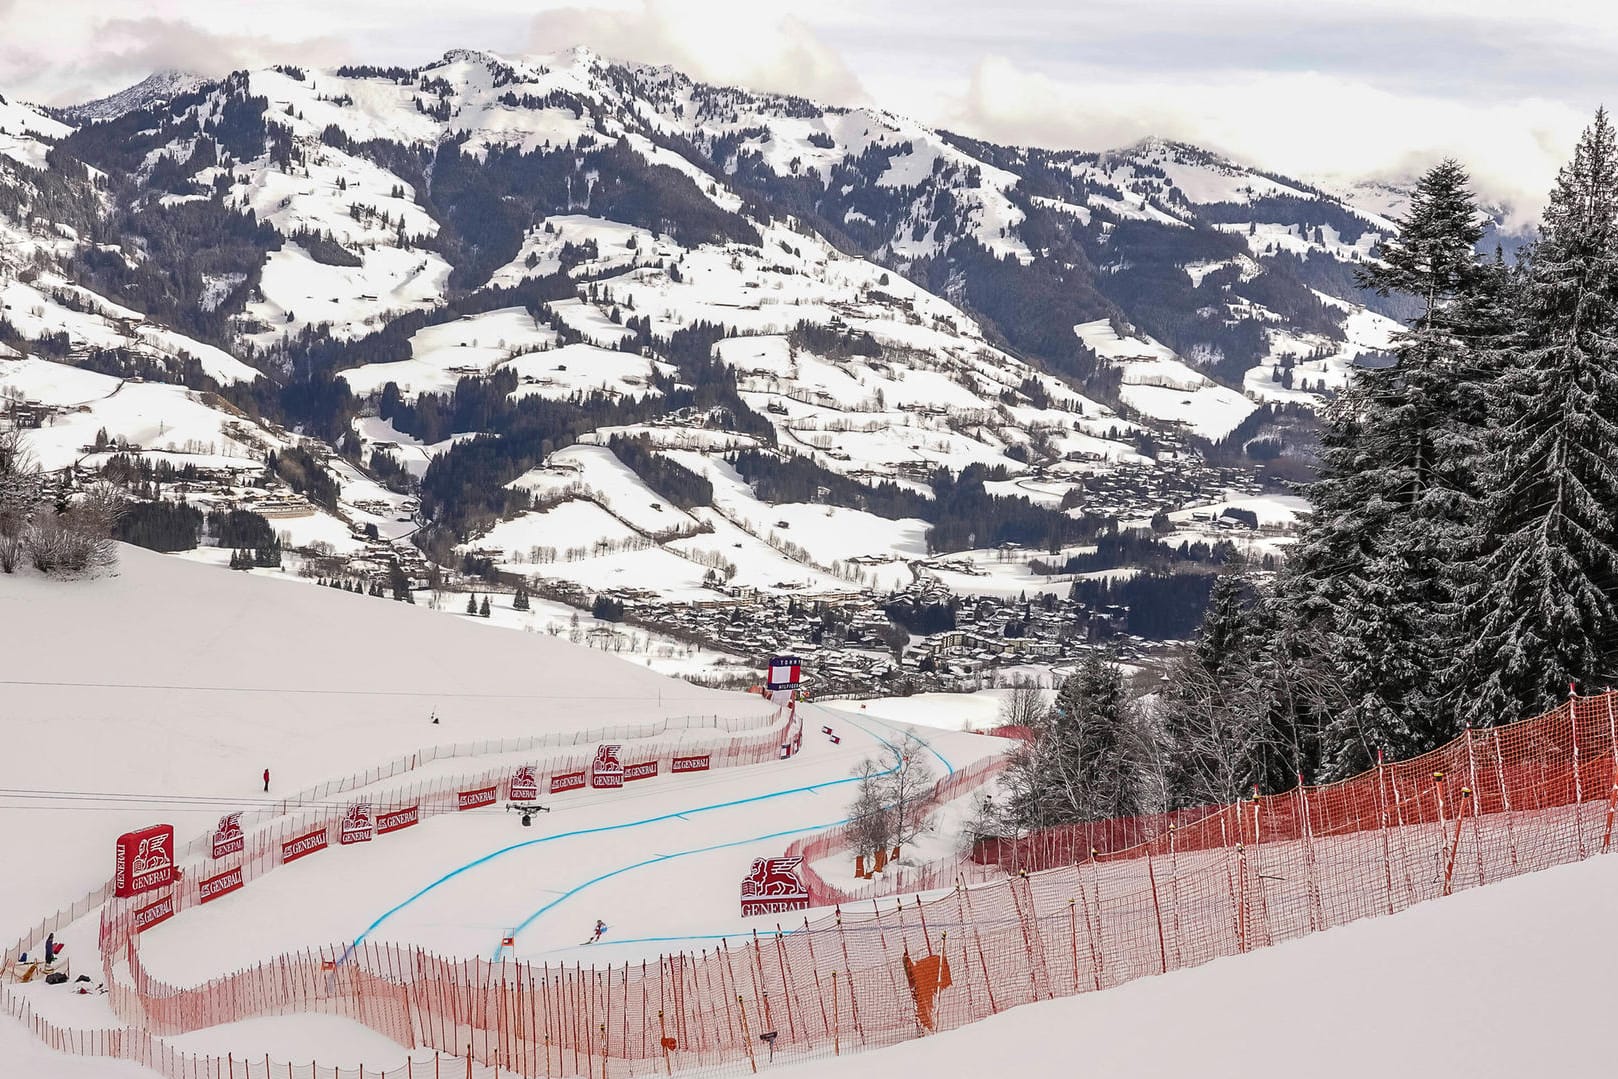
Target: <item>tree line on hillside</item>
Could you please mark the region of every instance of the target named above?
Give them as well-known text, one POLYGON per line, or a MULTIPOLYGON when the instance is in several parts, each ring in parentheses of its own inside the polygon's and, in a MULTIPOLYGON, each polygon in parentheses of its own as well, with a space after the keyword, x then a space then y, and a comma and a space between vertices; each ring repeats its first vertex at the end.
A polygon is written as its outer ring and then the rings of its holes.
POLYGON ((1446 743, 1468 728, 1510 723, 1558 706, 1573 692, 1599 692, 1618 678, 1618 254, 1618 139, 1604 110, 1584 133, 1551 192, 1539 239, 1513 263, 1477 251, 1482 217, 1462 167, 1447 160, 1423 176, 1399 231, 1362 275, 1365 288, 1413 297, 1420 308, 1395 341, 1393 365, 1356 368, 1326 418, 1320 474, 1305 490, 1314 508, 1288 561, 1273 575, 1229 573, 1215 582, 1199 634, 1147 713, 1121 692, 1116 670, 1096 659, 1063 682, 1054 707, 1031 709, 1036 738, 1020 759, 1001 822, 1027 827, 1230 800, 1251 792, 1348 777, 1386 758, 1407 758, 1446 743))

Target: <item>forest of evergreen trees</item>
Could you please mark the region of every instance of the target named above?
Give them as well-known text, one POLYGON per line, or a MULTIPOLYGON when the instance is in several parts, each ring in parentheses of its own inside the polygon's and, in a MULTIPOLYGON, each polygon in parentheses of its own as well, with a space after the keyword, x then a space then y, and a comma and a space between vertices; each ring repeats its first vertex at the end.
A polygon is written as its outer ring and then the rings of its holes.
POLYGON ((1463 168, 1447 160, 1422 177, 1401 228, 1362 275, 1363 288, 1409 298, 1417 307, 1396 342, 1394 364, 1358 367, 1326 417, 1319 475, 1305 490, 1313 506, 1293 555, 1276 574, 1230 572, 1216 579, 1194 645, 1169 673, 1149 715, 1126 697, 1115 667, 1087 662, 1060 687, 1053 708, 1036 710, 1038 735, 1015 769, 1005 820, 1020 828, 1219 801, 1356 774, 1378 758, 1407 758, 1450 741, 1468 728, 1510 723, 1618 683, 1618 265, 1618 147, 1609 117, 1600 111, 1555 181, 1538 240, 1513 260, 1478 248, 1484 221, 1463 168))

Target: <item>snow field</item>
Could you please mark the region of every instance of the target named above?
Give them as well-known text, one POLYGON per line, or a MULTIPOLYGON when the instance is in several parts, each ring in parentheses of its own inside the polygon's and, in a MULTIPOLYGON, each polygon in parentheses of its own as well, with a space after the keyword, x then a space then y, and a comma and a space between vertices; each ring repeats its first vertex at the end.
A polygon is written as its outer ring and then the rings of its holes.
MULTIPOLYGON (((753 715, 758 699, 708 691, 543 634, 498 633, 429 611, 320 588, 297 588, 123 546, 116 577, 70 582, 47 581, 23 574, 0 577, 0 643, 9 663, 0 708, 10 747, 0 768, 5 787, 89 792, 95 811, 55 812, 31 802, 15 806, 22 827, 8 831, 0 851, 27 871, 0 879, 0 922, 17 930, 103 882, 110 872, 113 838, 152 821, 153 809, 104 797, 179 793, 251 809, 263 799, 259 774, 270 767, 273 797, 416 749, 424 743, 518 736, 690 714, 753 715), (88 634, 93 646, 77 651, 60 645, 88 634)), ((213 803, 163 813, 183 836, 200 832, 226 810, 213 803)))

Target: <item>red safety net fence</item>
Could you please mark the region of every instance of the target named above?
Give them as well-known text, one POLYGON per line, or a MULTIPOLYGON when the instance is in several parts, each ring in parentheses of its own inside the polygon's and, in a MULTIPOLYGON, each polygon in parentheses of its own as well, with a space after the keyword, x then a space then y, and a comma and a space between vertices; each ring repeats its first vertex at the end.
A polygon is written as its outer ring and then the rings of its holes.
MULTIPOLYGON (((947 888, 963 883, 978 883, 1005 875, 998 867, 975 865, 953 855, 917 865, 889 862, 879 878, 866 883, 832 883, 821 870, 836 865, 836 877, 852 877, 855 853, 852 825, 844 825, 788 844, 784 856, 802 858, 799 872, 809 892, 811 907, 844 905, 861 900, 947 888)), ((935 806, 942 806, 990 784, 1005 769, 1009 758, 997 756, 983 759, 950 774, 933 785, 924 799, 935 806)))
MULTIPOLYGON (((1611 847, 1618 751, 1613 696, 1581 699, 1533 721, 1467 735, 1439 751, 1341 783, 1180 815, 1068 834, 1036 837, 1018 853, 1021 868, 1044 856, 1050 867, 919 898, 874 900, 793 925, 771 924, 707 947, 636 962, 588 966, 449 958, 396 944, 368 944, 345 954, 342 945, 287 954, 199 986, 171 986, 143 969, 132 911, 114 899, 104 913, 102 944, 117 985, 111 1004, 137 1039, 264 1015, 320 1011, 348 1016, 412 1049, 440 1050, 515 1075, 612 1077, 683 1072, 745 1073, 789 1061, 856 1051, 966 1025, 1020 1004, 1115 986, 1142 976, 1187 967, 1529 871, 1578 860, 1611 847), (1143 842, 1067 861, 1078 836, 1129 836, 1131 827, 1148 830, 1143 842)), ((198 1056, 173 1076, 277 1075, 198 1056)), ((310 1072, 319 1079, 353 1072, 310 1072)))

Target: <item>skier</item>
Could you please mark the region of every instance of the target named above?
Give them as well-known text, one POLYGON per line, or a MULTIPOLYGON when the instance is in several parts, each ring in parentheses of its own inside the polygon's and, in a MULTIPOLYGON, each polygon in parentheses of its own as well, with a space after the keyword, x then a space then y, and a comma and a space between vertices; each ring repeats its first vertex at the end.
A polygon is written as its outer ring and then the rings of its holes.
POLYGON ((270 770, 265 768, 262 775, 264 792, 268 792, 270 780, 270 770))
POLYGON ((593 935, 590 940, 584 943, 593 943, 599 941, 606 930, 609 928, 604 921, 598 919, 595 925, 593 935))

